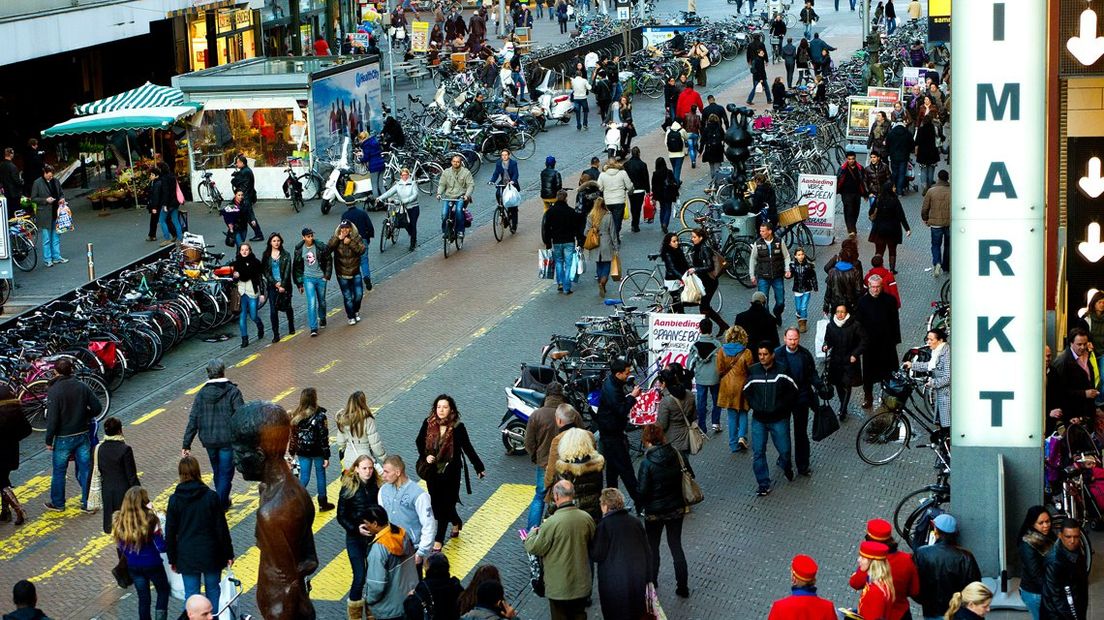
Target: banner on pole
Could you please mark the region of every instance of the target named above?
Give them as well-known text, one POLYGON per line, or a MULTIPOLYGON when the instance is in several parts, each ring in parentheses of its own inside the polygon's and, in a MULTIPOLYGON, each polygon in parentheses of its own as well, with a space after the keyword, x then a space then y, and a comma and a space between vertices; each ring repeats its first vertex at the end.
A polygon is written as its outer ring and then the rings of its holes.
POLYGON ((411 44, 411 51, 417 53, 424 53, 428 51, 430 22, 422 21, 415 21, 412 23, 411 44))
MULTIPOLYGON (((836 197, 836 177, 831 175, 800 174, 798 181, 798 204, 808 204, 809 219, 805 222, 812 234, 815 245, 831 245, 834 241, 834 221, 836 197)), ((795 248, 789 248, 791 256, 795 248)))

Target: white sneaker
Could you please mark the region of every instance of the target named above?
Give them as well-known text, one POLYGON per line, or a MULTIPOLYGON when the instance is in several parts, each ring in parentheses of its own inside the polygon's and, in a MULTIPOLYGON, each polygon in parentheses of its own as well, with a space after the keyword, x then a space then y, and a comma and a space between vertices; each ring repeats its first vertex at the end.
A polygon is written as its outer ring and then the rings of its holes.
POLYGON ((349 319, 348 321, 348 325, 354 325, 357 323, 356 319, 349 319))
POLYGON ((938 277, 942 275, 943 274, 943 270, 940 264, 935 264, 932 269, 933 277, 938 277))
POLYGON ((359 313, 358 313, 354 319, 355 323, 359 323, 361 321, 361 317, 359 313))

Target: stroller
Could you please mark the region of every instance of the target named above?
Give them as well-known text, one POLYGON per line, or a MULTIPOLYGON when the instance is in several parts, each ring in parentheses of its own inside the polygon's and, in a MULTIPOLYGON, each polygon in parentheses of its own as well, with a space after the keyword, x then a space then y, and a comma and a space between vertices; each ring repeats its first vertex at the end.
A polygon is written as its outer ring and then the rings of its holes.
POLYGON ((1100 441, 1095 428, 1077 424, 1071 424, 1060 428, 1048 437, 1044 444, 1044 465, 1046 494, 1056 512, 1098 528, 1104 526, 1104 460, 1101 456, 1100 441))

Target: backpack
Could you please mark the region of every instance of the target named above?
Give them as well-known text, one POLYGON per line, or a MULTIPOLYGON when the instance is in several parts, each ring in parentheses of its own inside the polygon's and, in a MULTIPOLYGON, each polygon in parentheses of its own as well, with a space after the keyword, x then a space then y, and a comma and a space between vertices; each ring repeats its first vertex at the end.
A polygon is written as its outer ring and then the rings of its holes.
POLYGON ((684 142, 680 131, 668 130, 666 137, 666 145, 668 152, 681 152, 684 148, 684 142))
POLYGON ((428 586, 423 581, 418 583, 414 590, 404 599, 403 606, 404 620, 432 620, 435 616, 435 610, 433 598, 428 586))

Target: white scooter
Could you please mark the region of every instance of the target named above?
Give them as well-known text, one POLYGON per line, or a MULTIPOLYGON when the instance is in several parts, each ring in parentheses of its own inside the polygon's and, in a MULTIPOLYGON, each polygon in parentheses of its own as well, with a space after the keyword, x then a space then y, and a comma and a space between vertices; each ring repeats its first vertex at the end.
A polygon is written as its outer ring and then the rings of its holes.
POLYGON ((571 90, 559 90, 552 87, 552 71, 546 70, 545 75, 541 83, 536 89, 540 94, 536 101, 540 108, 546 121, 558 121, 562 124, 569 123, 573 116, 574 107, 571 98, 571 90))
POLYGON ((335 202, 347 206, 363 202, 367 203, 371 197, 373 190, 370 175, 354 175, 352 166, 349 162, 350 154, 350 137, 344 137, 342 144, 341 157, 334 165, 325 182, 320 206, 322 214, 328 214, 335 202))

